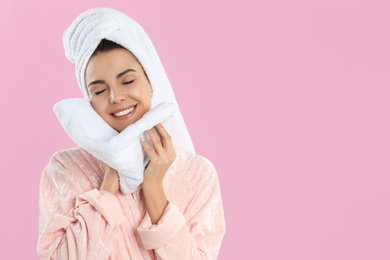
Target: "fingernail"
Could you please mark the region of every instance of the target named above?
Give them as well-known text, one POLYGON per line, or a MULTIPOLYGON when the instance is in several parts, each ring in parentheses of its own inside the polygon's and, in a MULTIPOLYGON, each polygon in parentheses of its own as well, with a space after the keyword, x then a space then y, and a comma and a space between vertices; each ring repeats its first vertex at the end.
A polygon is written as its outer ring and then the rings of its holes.
POLYGON ((140 138, 143 143, 145 141, 145 139, 141 137, 142 138, 140 138))

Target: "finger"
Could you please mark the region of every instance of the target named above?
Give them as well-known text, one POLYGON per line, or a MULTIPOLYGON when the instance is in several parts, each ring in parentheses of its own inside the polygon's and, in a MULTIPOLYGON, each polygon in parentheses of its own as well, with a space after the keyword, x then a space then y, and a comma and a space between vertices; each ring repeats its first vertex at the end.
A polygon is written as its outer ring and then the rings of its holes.
POLYGON ((156 160, 158 156, 154 150, 147 142, 148 141, 142 140, 142 137, 140 140, 141 144, 148 154, 151 160, 156 160))
POLYGON ((164 152, 163 149, 162 145, 156 134, 153 130, 154 129, 149 129, 151 130, 147 130, 148 134, 149 134, 150 138, 152 141, 153 145, 156 150, 157 153, 160 154, 164 152))
POLYGON ((173 150, 173 145, 171 136, 169 134, 161 123, 157 125, 156 126, 156 127, 158 131, 161 136, 163 144, 163 147, 168 149, 169 150, 173 150))
POLYGON ((176 157, 176 153, 173 145, 171 136, 169 134, 166 130, 161 123, 157 125, 156 126, 163 141, 163 145, 168 157, 172 162, 174 161, 176 157))

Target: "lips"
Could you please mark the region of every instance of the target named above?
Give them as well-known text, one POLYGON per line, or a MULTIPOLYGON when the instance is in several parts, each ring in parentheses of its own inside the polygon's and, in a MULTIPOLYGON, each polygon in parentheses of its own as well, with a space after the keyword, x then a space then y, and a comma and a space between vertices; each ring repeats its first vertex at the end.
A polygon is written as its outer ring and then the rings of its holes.
POLYGON ((121 116, 116 116, 113 114, 110 115, 116 120, 122 121, 126 120, 130 118, 135 114, 138 109, 138 103, 137 105, 129 107, 129 108, 134 107, 134 108, 131 112, 121 116))
POLYGON ((114 114, 128 109, 137 105, 137 104, 133 105, 132 105, 124 107, 120 109, 118 109, 112 112, 111 115, 115 115, 114 114))

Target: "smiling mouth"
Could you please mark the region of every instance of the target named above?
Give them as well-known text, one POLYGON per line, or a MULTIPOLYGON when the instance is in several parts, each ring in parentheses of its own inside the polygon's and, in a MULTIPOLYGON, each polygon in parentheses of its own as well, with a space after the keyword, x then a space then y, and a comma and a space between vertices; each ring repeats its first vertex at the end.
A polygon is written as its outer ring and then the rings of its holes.
POLYGON ((111 113, 112 116, 117 117, 123 116, 128 114, 135 110, 138 104, 130 108, 124 110, 117 113, 111 113))
POLYGON ((131 117, 133 116, 136 111, 138 107, 138 103, 136 106, 135 104, 135 106, 122 111, 114 114, 114 113, 109 114, 114 118, 118 120, 126 120, 131 117))

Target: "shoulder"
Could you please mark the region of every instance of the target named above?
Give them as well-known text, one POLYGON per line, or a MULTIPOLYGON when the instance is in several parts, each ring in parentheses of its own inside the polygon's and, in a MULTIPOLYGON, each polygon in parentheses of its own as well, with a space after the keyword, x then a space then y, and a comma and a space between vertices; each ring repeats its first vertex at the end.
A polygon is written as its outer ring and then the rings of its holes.
POLYGON ((212 163, 208 159, 201 155, 182 149, 175 149, 176 154, 176 158, 163 181, 164 189, 168 198, 174 203, 176 204, 181 212, 197 212, 199 204, 197 203, 202 200, 207 200, 208 196, 215 190, 216 185, 219 185, 219 181, 216 169, 212 163))
POLYGON ((78 195, 94 188, 97 181, 95 170, 91 165, 94 163, 92 155, 91 155, 80 147, 72 147, 74 148, 65 149, 55 152, 51 157, 49 162, 44 169, 41 176, 40 185, 40 199, 43 204, 50 203, 58 211, 65 215, 74 205, 74 201, 78 195))
POLYGON ((89 153, 85 150, 78 146, 58 151, 53 154, 50 159, 49 164, 61 165, 63 168, 68 169, 85 162, 85 161, 89 161, 93 159, 94 157, 89 153))
POLYGON ((175 150, 177 157, 181 161, 183 161, 190 165, 195 166, 205 166, 214 168, 214 165, 206 158, 201 155, 200 155, 184 149, 182 148, 176 148, 175 150))
POLYGON ((180 148, 175 149, 176 155, 176 159, 172 166, 174 171, 184 175, 188 180, 188 178, 192 180, 197 179, 203 179, 218 178, 217 172, 215 167, 212 162, 202 155, 196 154, 187 150, 180 148))
POLYGON ((70 148, 61 150, 54 153, 51 157, 42 174, 42 178, 48 181, 56 181, 60 180, 64 181, 88 179, 88 176, 95 175, 100 169, 96 158, 85 150, 78 146, 70 148))

